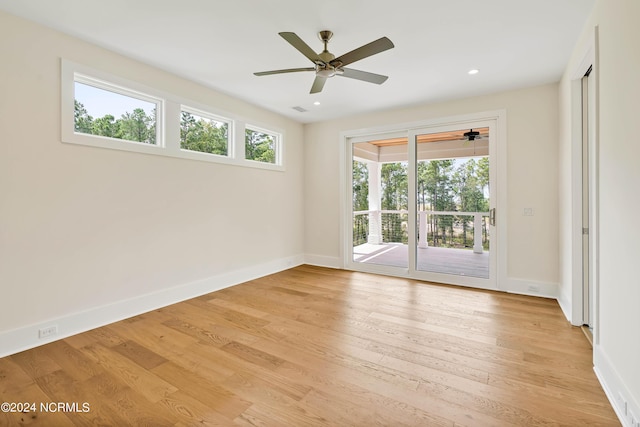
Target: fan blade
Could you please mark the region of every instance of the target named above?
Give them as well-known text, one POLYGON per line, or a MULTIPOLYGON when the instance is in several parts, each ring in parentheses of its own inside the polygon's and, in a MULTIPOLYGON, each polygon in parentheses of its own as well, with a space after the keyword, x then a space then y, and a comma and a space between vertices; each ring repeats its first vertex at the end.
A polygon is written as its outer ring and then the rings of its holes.
POLYGON ((315 51, 311 48, 301 39, 293 32, 280 32, 279 35, 310 60, 315 63, 319 61, 320 62, 324 63, 315 51))
POLYGON ((324 86, 327 79, 326 77, 318 76, 316 76, 311 89, 310 94, 318 93, 321 92, 324 86))
POLYGON ((381 84, 385 82, 388 78, 388 76, 381 75, 377 74, 348 68, 344 68, 342 74, 337 74, 335 75, 360 80, 376 84, 381 84))
POLYGON ((287 73, 289 73, 307 71, 315 71, 315 67, 309 67, 307 68, 298 68, 290 69, 274 70, 270 71, 258 72, 254 73, 254 75, 259 76, 287 73))
POLYGON ((386 37, 381 38, 347 53, 331 61, 332 65, 340 62, 339 66, 344 66, 373 55, 384 51, 393 48, 394 44, 386 37))

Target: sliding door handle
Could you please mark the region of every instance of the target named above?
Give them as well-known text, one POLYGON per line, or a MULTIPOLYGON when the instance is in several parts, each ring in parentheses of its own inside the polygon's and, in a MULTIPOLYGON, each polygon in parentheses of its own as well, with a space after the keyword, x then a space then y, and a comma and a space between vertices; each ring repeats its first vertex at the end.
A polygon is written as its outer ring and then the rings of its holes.
POLYGON ((489 214, 489 222, 491 226, 495 226, 496 224, 496 210, 495 208, 491 208, 489 214))

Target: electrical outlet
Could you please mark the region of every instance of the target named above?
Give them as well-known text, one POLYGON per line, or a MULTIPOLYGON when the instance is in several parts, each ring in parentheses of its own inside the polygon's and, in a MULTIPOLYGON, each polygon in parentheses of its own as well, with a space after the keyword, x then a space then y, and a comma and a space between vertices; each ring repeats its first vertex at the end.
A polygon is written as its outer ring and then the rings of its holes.
POLYGON ((40 339, 55 335, 58 333, 58 325, 53 325, 51 326, 47 326, 49 327, 39 329, 39 337, 40 339))
POLYGON ((524 208, 523 215, 526 216, 534 216, 534 209, 529 207, 530 208, 524 208))

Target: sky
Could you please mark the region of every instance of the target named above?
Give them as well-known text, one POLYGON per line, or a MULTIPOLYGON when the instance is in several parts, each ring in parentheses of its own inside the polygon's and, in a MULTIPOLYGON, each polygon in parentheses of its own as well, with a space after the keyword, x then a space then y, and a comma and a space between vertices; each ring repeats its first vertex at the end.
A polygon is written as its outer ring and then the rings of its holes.
POLYGON ((79 102, 83 104, 89 114, 95 119, 110 114, 116 119, 120 118, 125 112, 132 112, 135 108, 140 108, 144 109, 147 115, 151 115, 152 111, 155 107, 153 103, 127 96, 122 95, 81 83, 75 81, 75 99, 79 102))

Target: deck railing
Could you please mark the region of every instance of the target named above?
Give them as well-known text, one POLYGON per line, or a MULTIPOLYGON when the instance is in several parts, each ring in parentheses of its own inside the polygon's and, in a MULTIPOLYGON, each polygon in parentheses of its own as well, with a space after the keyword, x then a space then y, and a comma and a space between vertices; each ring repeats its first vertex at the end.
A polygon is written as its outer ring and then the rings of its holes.
MULTIPOLYGON (((466 233, 468 232, 472 234, 473 251, 477 253, 482 253, 489 238, 487 223, 489 212, 430 211, 418 211, 418 248, 428 248, 430 239, 433 246, 453 246, 454 241, 462 241, 457 246, 467 247, 466 233), (464 217, 473 217, 472 227, 467 228, 470 221, 464 217), (445 243, 449 237, 449 244, 445 243)), ((371 211, 367 210, 353 212, 353 245, 358 245, 366 242, 374 244, 389 243, 408 243, 408 210, 381 210, 371 211)))

